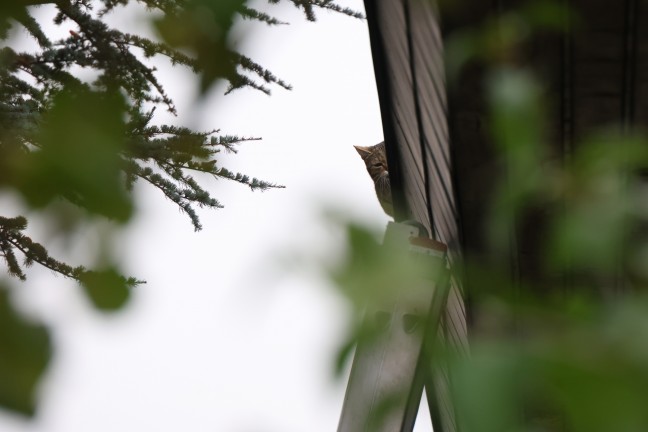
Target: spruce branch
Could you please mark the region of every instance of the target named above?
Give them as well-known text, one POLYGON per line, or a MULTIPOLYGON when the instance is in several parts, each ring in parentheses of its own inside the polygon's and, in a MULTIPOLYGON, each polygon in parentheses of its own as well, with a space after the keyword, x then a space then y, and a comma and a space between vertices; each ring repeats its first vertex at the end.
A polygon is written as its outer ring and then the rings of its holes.
POLYGON ((52 44, 50 40, 42 30, 38 22, 34 19, 32 15, 27 12, 22 16, 16 18, 25 28, 36 40, 42 48, 49 48, 52 44))
MULTIPOLYGON (((110 27, 103 18, 117 8, 137 2, 155 13, 178 17, 195 5, 195 0, 23 0, 13 23, 21 26, 38 42, 39 48, 32 52, 18 52, 8 46, 0 47, 0 183, 10 185, 10 155, 30 155, 48 149, 42 139, 42 126, 56 96, 70 87, 90 92, 119 93, 126 95, 126 124, 124 140, 129 144, 119 154, 125 185, 130 190, 137 181, 143 181, 157 189, 188 215, 196 231, 202 228, 196 212, 197 207, 218 208, 223 206, 197 181, 199 174, 237 182, 255 190, 266 190, 283 186, 228 169, 220 164, 218 158, 222 151, 236 153, 239 144, 260 138, 220 134, 220 130, 198 131, 174 125, 152 125, 156 107, 161 106, 175 114, 177 109, 148 59, 159 56, 166 58, 171 64, 184 66, 196 73, 203 73, 205 65, 190 50, 184 51, 154 40, 110 27), (30 6, 53 4, 57 9, 54 25, 71 25, 68 36, 59 40, 52 40, 44 30, 43 23, 36 20, 30 6), (92 82, 83 81, 75 72, 79 67, 94 71, 97 75, 92 82)), ((0 217, 0 252, 10 274, 20 279, 25 279, 24 268, 36 262, 62 275, 78 280, 89 271, 81 267, 73 267, 51 257, 43 246, 23 234, 27 221, 23 218, 0 217)), ((230 72, 227 93, 247 86, 269 95, 274 85, 290 91, 291 86, 249 57, 230 49, 217 59, 230 72)), ((360 18, 361 14, 342 7, 332 0, 288 0, 295 6, 303 10, 308 20, 315 20, 315 11, 324 9, 360 18)), ((243 3, 237 11, 242 18, 272 25, 282 25, 287 23, 243 3)), ((61 198, 83 208, 88 204, 76 190, 60 191, 61 198)), ((267 0, 273 5, 279 0, 267 0)))
POLYGON ((148 124, 152 117, 152 111, 142 116, 133 118, 131 139, 128 152, 125 157, 127 176, 130 188, 139 179, 144 180, 161 191, 164 195, 178 206, 190 219, 196 231, 203 229, 194 207, 222 208, 221 204, 208 193, 188 172, 197 172, 210 175, 216 179, 221 178, 244 184, 254 190, 266 190, 272 188, 283 188, 283 186, 261 180, 239 173, 233 173, 217 164, 216 156, 223 150, 236 153, 236 145, 244 142, 260 140, 255 137, 242 137, 234 135, 216 135, 219 131, 196 132, 186 128, 168 125, 157 126, 148 124))
MULTIPOLYGON (((22 232, 27 228, 27 219, 22 216, 10 218, 0 216, 0 254, 3 258, 7 267, 9 274, 22 280, 26 280, 26 276, 16 256, 15 251, 19 252, 24 256, 23 265, 28 268, 35 263, 37 263, 46 268, 65 277, 81 282, 87 275, 95 272, 82 266, 73 267, 65 263, 50 256, 46 249, 42 244, 35 242, 22 232)), ((123 277, 123 282, 126 286, 133 287, 144 282, 131 277, 127 278, 123 277)))
MULTIPOLYGON (((307 20, 312 21, 316 21, 315 8, 328 10, 346 15, 354 18, 363 19, 365 18, 363 14, 346 7, 342 7, 332 0, 289 0, 296 7, 303 10, 307 20)), ((270 4, 275 4, 279 2, 279 0, 268 0, 270 4)))
MULTIPOLYGON (((178 206, 190 219, 196 232, 202 229, 199 218, 191 203, 196 204, 202 207, 218 208, 222 208, 222 205, 201 188, 188 176, 189 181, 184 181, 191 186, 184 188, 180 187, 173 181, 156 172, 151 167, 142 167, 133 161, 129 166, 129 171, 134 175, 146 181, 161 191, 164 195, 178 206)), ((170 169, 163 169, 165 173, 175 180, 174 177, 181 177, 178 170, 170 169)))
POLYGON ((287 25, 287 22, 281 21, 276 18, 252 8, 246 7, 248 6, 243 6, 239 12, 244 19, 250 20, 254 20, 263 22, 269 25, 287 25))

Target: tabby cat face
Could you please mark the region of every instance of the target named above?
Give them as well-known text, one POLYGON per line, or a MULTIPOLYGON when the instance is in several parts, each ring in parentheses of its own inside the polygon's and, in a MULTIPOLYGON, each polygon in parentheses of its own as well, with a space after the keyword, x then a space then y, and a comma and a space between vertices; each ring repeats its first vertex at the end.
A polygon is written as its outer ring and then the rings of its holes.
POLYGON ((374 183, 375 189, 380 203, 383 209, 388 215, 393 216, 393 208, 390 185, 385 146, 384 141, 374 146, 368 147, 354 146, 364 162, 367 170, 374 183))

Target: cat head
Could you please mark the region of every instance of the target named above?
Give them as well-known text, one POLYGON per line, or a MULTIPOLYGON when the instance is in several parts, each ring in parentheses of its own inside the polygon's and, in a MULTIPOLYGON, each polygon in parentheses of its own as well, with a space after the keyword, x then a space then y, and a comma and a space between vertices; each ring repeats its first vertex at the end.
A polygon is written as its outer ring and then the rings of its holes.
POLYGON ((374 183, 375 189, 380 203, 383 209, 388 215, 393 216, 393 209, 389 176, 385 145, 383 142, 376 145, 368 147, 358 146, 354 146, 356 150, 363 160, 370 176, 374 183))
POLYGON ((359 146, 354 146, 354 147, 365 163, 366 168, 371 178, 375 181, 380 177, 384 175, 388 175, 388 170, 385 146, 383 141, 376 145, 367 147, 359 146))

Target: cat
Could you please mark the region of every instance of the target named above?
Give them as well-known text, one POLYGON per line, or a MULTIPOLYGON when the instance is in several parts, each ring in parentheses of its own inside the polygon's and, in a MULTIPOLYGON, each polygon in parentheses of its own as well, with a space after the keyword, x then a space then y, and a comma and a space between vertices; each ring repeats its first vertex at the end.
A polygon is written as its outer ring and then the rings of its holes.
POLYGON ((353 146, 357 151, 365 163, 368 172, 375 185, 375 189, 379 202, 386 214, 393 217, 393 206, 385 146, 384 141, 376 145, 368 147, 358 146, 353 146))

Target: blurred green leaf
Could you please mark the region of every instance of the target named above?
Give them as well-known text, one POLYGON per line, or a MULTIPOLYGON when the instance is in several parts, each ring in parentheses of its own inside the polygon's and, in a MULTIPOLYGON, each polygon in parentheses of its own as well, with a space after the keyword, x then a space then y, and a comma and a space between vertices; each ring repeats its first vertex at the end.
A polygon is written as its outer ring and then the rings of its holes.
POLYGON ((360 226, 353 224, 349 224, 347 230, 349 244, 348 249, 349 255, 345 264, 334 273, 334 280, 359 311, 367 307, 381 306, 392 301, 405 291, 420 283, 421 278, 435 280, 440 270, 439 265, 430 265, 430 259, 419 257, 415 259, 407 252, 407 245, 379 244, 372 232, 360 226))
POLYGON ((479 48, 478 39, 479 35, 473 30, 465 30, 452 33, 447 38, 444 49, 444 61, 446 76, 450 86, 454 86, 463 67, 471 61, 479 57, 479 48))
POLYGON ((543 104, 540 88, 536 80, 529 71, 510 68, 498 68, 490 77, 488 84, 492 134, 501 156, 500 161, 502 169, 499 188, 492 201, 492 212, 489 223, 491 245, 501 252, 509 247, 510 233, 523 209, 553 194, 551 178, 557 178, 557 173, 553 172, 551 165, 547 163, 546 150, 543 139, 545 126, 543 104))
POLYGON ((568 4, 564 2, 553 0, 538 0, 534 1, 530 1, 521 8, 521 13, 534 28, 540 30, 549 30, 564 31, 571 27, 572 31, 578 23, 578 18, 573 12, 568 4))
MULTIPOLYGON (((553 0, 537 0, 521 3, 518 7, 493 16, 486 17, 480 25, 468 26, 454 31, 446 36, 444 49, 447 80, 452 86, 463 67, 470 62, 477 61, 489 67, 518 64, 524 56, 525 45, 533 34, 540 32, 551 32, 562 33, 568 30, 573 30, 579 26, 578 18, 566 3, 553 0)), ((456 1, 450 1, 442 6, 446 10, 450 8, 466 6, 456 1)))
POLYGON ((52 354, 51 341, 47 330, 44 326, 30 322, 18 314, 10 303, 9 292, 6 288, 0 286, 0 406, 4 407, 22 414, 31 416, 35 414, 37 385, 43 374, 52 354))
POLYGON ((86 294, 96 308, 105 311, 114 311, 123 307, 130 297, 132 287, 142 282, 124 278, 115 268, 109 268, 101 271, 87 271, 79 278, 86 294))
POLYGON ((234 80, 236 76, 236 63, 229 45, 227 38, 233 23, 234 15, 243 9, 246 0, 189 0, 181 12, 175 15, 167 14, 156 22, 156 27, 165 42, 172 47, 187 50, 195 56, 197 64, 202 73, 201 80, 201 90, 205 91, 215 80, 222 78, 230 80, 234 80))
POLYGON ((517 355, 510 346, 496 346, 478 345, 474 347, 475 354, 468 358, 455 359, 453 363, 453 392, 457 409, 457 418, 462 430, 473 432, 495 432, 516 430, 515 426, 519 420, 516 408, 514 387, 524 376, 521 372, 521 367, 517 355))
POLYGON ((526 164, 523 168, 527 168, 529 164, 537 163, 537 154, 544 135, 544 115, 539 84, 529 71, 511 68, 500 68, 491 75, 488 83, 490 104, 492 115, 492 127, 495 143, 503 151, 512 152, 516 162, 521 158, 519 162, 526 164))
MULTIPOLYGON (((334 365, 334 373, 339 377, 347 364, 357 343, 371 344, 383 336, 393 317, 390 311, 396 302, 405 298, 420 298, 421 286, 428 287, 442 276, 445 266, 445 261, 436 256, 430 256, 410 251, 409 239, 395 237, 387 240, 382 245, 376 238, 375 233, 364 227, 334 217, 334 221, 346 228, 348 244, 347 257, 341 265, 332 271, 330 275, 337 287, 350 302, 353 308, 352 322, 351 327, 343 343, 339 346, 334 365)), ((391 406, 390 400, 378 401, 386 414, 391 406)), ((421 317, 412 315, 412 329, 418 324, 421 317)), ((426 313, 430 305, 421 304, 421 316, 426 313)), ((421 326, 415 327, 420 330, 421 326)))
POLYGON ((43 116, 43 125, 38 137, 41 148, 25 156, 18 171, 19 185, 30 205, 40 207, 61 196, 66 198, 91 212, 122 222, 127 221, 132 212, 132 204, 124 186, 121 152, 125 149, 125 105, 122 95, 91 91, 81 87, 61 91, 54 99, 52 109, 43 116))
POLYGON ((526 430, 568 430, 574 432, 601 432, 613 430, 642 431, 648 427, 648 413, 645 409, 645 401, 648 394, 648 345, 638 342, 648 338, 648 299, 643 295, 602 306, 595 298, 571 298, 549 303, 533 300, 525 305, 508 303, 509 314, 517 316, 515 331, 493 337, 476 336, 470 357, 456 358, 453 363, 453 385, 459 418, 467 431, 526 430))
MULTIPOLYGON (((642 209, 645 194, 641 181, 634 177, 637 170, 648 165, 648 145, 642 138, 602 132, 595 137, 580 144, 571 164, 562 176, 561 193, 565 202, 565 211, 555 218, 550 241, 548 260, 552 265, 561 268, 574 267, 580 270, 591 269, 608 272, 617 267, 628 244, 635 227, 648 216, 642 209)), ((639 236, 634 241, 641 241, 639 236)))

